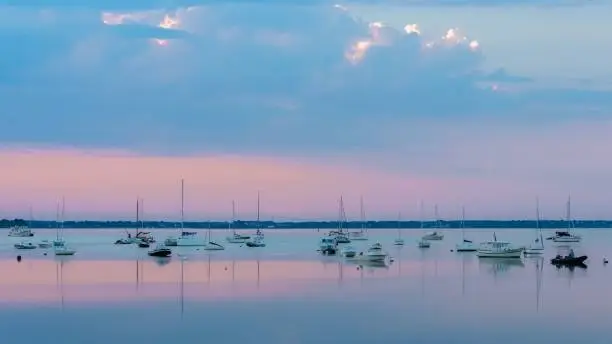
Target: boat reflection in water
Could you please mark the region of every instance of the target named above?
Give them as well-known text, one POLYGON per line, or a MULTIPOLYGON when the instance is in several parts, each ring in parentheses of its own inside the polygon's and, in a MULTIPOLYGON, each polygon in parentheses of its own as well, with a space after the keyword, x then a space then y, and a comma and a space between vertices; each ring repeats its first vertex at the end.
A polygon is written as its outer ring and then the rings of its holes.
POLYGON ((525 266, 523 262, 520 258, 497 258, 493 259, 479 259, 479 268, 483 267, 488 272, 492 274, 496 277, 499 273, 506 273, 514 268, 524 268, 525 266))

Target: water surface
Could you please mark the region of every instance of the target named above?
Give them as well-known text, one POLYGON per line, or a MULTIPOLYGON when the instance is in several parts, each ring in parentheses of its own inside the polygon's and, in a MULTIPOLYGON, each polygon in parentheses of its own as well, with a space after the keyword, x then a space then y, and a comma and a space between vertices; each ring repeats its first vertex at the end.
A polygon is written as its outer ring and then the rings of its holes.
MULTIPOLYGON (((146 250, 131 246, 116 246, 111 243, 126 233, 116 230, 66 230, 67 239, 78 251, 74 257, 58 258, 39 249, 17 252, 12 246, 19 238, 0 237, 0 266, 3 276, 0 280, 0 329, 7 343, 61 342, 65 344, 124 343, 357 343, 544 343, 609 343, 609 316, 612 306, 608 293, 612 278, 602 259, 609 254, 612 233, 604 230, 582 230, 583 242, 573 245, 576 253, 590 255, 588 269, 558 269, 548 263, 552 256, 567 249, 548 242, 545 257, 516 260, 478 259, 474 253, 450 252, 462 236, 458 230, 447 231, 443 241, 434 243, 430 249, 418 249, 415 243, 421 231, 401 231, 407 243, 403 248, 391 245, 398 233, 393 230, 371 230, 370 241, 352 243, 359 249, 378 239, 393 256, 394 261, 384 267, 360 266, 335 257, 322 257, 315 251, 320 234, 313 230, 266 231, 268 247, 250 248, 228 244, 226 251, 207 252, 191 248, 180 248, 174 252, 184 257, 160 261, 147 256, 146 250), (22 254, 24 260, 16 262, 17 253, 22 254)), ((496 230, 497 239, 527 244, 534 233, 529 230, 496 230)), ((491 240, 492 231, 467 231, 474 241, 491 240)), ((38 230, 34 242, 55 236, 54 231, 38 230)), ((213 231, 212 237, 223 241, 225 231, 213 231)), ((162 240, 169 231, 153 231, 162 240)))

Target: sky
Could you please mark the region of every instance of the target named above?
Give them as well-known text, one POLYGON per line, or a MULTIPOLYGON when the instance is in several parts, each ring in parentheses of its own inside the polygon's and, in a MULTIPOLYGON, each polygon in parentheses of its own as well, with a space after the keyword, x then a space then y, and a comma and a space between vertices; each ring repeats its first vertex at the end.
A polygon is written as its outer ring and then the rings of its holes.
POLYGON ((55 219, 57 203, 66 198, 66 219, 116 219, 133 217, 136 197, 145 199, 145 218, 180 218, 180 179, 185 179, 185 220, 230 219, 232 199, 237 201, 238 218, 254 218, 258 191, 260 195, 262 218, 279 220, 336 219, 339 199, 342 195, 349 219, 359 218, 359 198, 363 197, 368 219, 432 218, 435 203, 442 219, 457 219, 464 205, 468 219, 535 218, 535 198, 539 196, 543 218, 557 219, 564 216, 565 201, 571 193, 575 218, 607 218, 612 201, 608 189, 612 168, 607 148, 612 142, 612 70, 609 65, 612 48, 607 42, 612 23, 605 19, 612 6, 600 1, 440 0, 404 1, 366 0, 337 3, 284 1, 125 0, 121 1, 0 0, 0 35, 5 43, 0 59, 0 188, 0 218, 27 217, 31 206, 35 218, 55 219))

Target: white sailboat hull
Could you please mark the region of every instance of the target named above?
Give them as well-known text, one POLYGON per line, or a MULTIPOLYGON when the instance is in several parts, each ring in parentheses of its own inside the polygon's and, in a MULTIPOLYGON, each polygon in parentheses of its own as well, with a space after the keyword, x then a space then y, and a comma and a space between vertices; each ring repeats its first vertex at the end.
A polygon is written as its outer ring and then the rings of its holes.
POLYGON ((456 251, 459 252, 473 252, 478 251, 478 247, 473 243, 469 242, 463 242, 461 243, 456 245, 456 251))
POLYGON ((524 250, 524 254, 529 255, 539 255, 544 253, 544 248, 542 247, 532 247, 534 248, 529 247, 524 250))
POLYGON ((204 239, 199 237, 195 235, 189 235, 191 236, 178 237, 176 240, 176 246, 183 247, 192 246, 190 247, 199 246, 205 246, 208 244, 207 243, 204 239))
POLYGON ((483 258, 520 258, 523 251, 523 248, 516 248, 514 249, 510 249, 502 251, 486 250, 478 250, 477 255, 478 257, 483 258))
POLYGON ((580 242, 581 240, 581 238, 577 236, 569 236, 565 237, 565 236, 563 237, 554 237, 553 240, 555 242, 561 242, 565 243, 570 242, 580 242))

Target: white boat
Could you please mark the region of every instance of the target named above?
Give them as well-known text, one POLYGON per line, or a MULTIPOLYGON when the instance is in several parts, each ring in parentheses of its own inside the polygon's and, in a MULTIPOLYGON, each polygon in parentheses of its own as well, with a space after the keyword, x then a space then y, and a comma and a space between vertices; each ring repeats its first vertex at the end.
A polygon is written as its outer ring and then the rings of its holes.
POLYGON ((77 252, 75 249, 68 247, 64 238, 64 230, 65 208, 65 200, 62 196, 61 214, 61 218, 60 225, 56 230, 56 238, 53 242, 53 246, 55 255, 60 256, 64 256, 73 255, 77 252))
POLYGON ((363 241, 368 240, 368 237, 366 227, 365 212, 363 202, 363 197, 360 197, 361 228, 360 231, 349 232, 349 239, 352 241, 363 241))
POLYGON ((443 240, 444 236, 444 235, 436 231, 434 231, 424 235, 422 238, 424 240, 429 240, 429 241, 433 240, 440 241, 438 240, 443 240))
POLYGON ((337 244, 341 244, 350 243, 351 241, 349 237, 348 230, 346 233, 344 230, 344 226, 346 222, 346 215, 342 195, 339 200, 339 212, 338 225, 338 229, 330 231, 328 235, 334 239, 337 244))
POLYGON ((494 241, 490 241, 481 243, 479 247, 477 252, 477 256, 481 258, 520 258, 524 249, 523 247, 518 247, 514 245, 509 242, 501 241, 497 241, 496 237, 494 232, 494 241))
POLYGON ((540 255, 544 253, 544 242, 540 225, 540 216, 539 205, 539 201, 536 197, 536 223, 535 238, 533 242, 524 250, 524 255, 540 255))
POLYGON ((265 247, 266 245, 263 237, 261 236, 256 235, 251 239, 246 242, 246 246, 249 247, 265 247))
POLYGON ((66 246, 62 246, 60 247, 56 247, 54 248, 54 252, 56 256, 67 256, 74 255, 76 252, 77 251, 73 249, 66 246))
POLYGON ((327 236, 320 238, 319 245, 319 249, 318 251, 325 255, 334 255, 336 254, 338 249, 337 244, 337 243, 334 238, 327 236))
MULTIPOLYGON (((436 230, 433 231, 428 233, 423 236, 422 239, 427 240, 437 240, 435 241, 443 240, 444 236, 443 234, 436 230)), ((437 203, 434 207, 435 224, 435 228, 439 230, 442 226, 441 227, 441 222, 439 218, 438 208, 437 203)))
POLYGON ((345 246, 341 251, 342 256, 348 258, 353 258, 356 256, 357 252, 355 248, 351 246, 345 246))
POLYGON ((170 236, 164 240, 164 245, 167 246, 177 246, 177 239, 176 237, 170 236))
POLYGON ((13 237, 30 237, 34 236, 34 234, 29 227, 25 226, 12 226, 9 231, 8 236, 13 237))
POLYGON ((361 260, 365 260, 371 262, 378 262, 385 261, 388 256, 388 253, 384 251, 381 244, 377 242, 377 243, 372 244, 365 253, 361 253, 360 252, 359 257, 361 260))
POLYGON ((418 247, 421 248, 430 248, 431 246, 431 242, 430 244, 429 240, 424 239, 420 239, 418 242, 418 247))
POLYGON ((462 207, 462 217, 461 224, 462 238, 462 242, 458 244, 456 244, 456 251, 459 252, 473 252, 478 250, 478 249, 474 243, 470 240, 466 239, 465 234, 465 209, 466 208, 462 207))
POLYGON ((224 246, 212 240, 212 232, 210 226, 207 233, 207 241, 204 246, 203 250, 211 251, 224 250, 225 248, 224 246))
POLYGON ((13 246, 17 249, 23 250, 32 249, 36 249, 37 247, 38 246, 30 242, 21 242, 16 244, 13 246))
POLYGON ((228 232, 230 232, 228 236, 226 237, 226 241, 229 243, 246 243, 246 241, 250 239, 250 236, 246 235, 242 235, 236 232, 234 225, 235 225, 236 221, 235 201, 232 200, 232 219, 230 223, 228 225, 228 232))
MULTIPOLYGON (((421 201, 420 200, 419 205, 420 229, 422 233, 424 230, 423 211, 423 202, 421 201)), ((418 247, 421 248, 430 248, 431 244, 429 240, 425 239, 422 237, 418 242, 418 247)))
POLYGON ((38 247, 43 249, 52 247, 52 243, 45 239, 38 243, 38 247))
POLYGON ((190 232, 182 231, 180 236, 176 238, 176 246, 184 246, 182 247, 191 246, 206 246, 207 244, 205 239, 199 236, 197 232, 190 232))
POLYGON ((394 241, 394 245, 399 246, 403 246, 404 244, 404 240, 401 236, 401 214, 402 213, 398 214, 397 229, 397 237, 394 241))
POLYGON ((573 221, 571 217, 571 198, 569 195, 566 205, 566 221, 568 226, 566 231, 557 231, 554 236, 552 240, 559 243, 567 243, 580 242, 582 237, 572 232, 574 228, 573 221))
MULTIPOLYGON (((199 236, 197 232, 193 232, 185 231, 184 222, 184 179, 181 179, 181 215, 180 230, 181 228, 180 236, 176 238, 176 246, 188 247, 201 246, 206 246, 208 241, 199 236)), ((172 241, 168 239, 175 239, 173 238, 169 238, 165 240, 166 246, 172 246, 172 241)))

